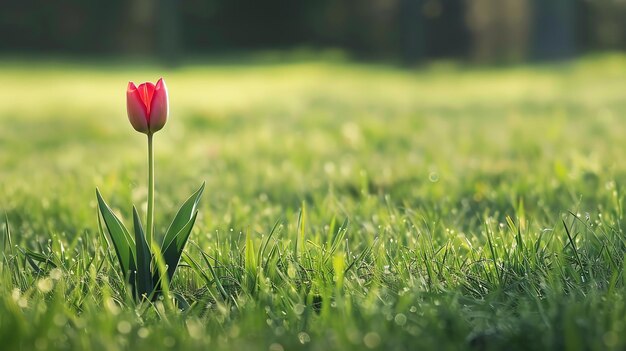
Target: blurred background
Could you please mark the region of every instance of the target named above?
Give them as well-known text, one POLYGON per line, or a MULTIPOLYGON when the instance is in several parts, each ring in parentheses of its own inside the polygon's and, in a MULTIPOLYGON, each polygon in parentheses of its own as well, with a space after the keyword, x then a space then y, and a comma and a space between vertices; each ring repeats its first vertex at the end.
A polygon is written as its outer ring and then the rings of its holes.
POLYGON ((258 50, 289 49, 338 49, 357 59, 393 60, 409 64, 443 58, 490 64, 566 58, 582 53, 626 49, 626 0, 284 0, 184 0, 117 0, 101 1, 69 0, 50 1, 46 0, 3 1, 0 13, 0 51, 6 54, 50 53, 64 55, 151 55, 172 64, 189 55, 200 55, 258 50))
POLYGON ((98 186, 113 206, 145 205, 145 140, 127 124, 125 93, 128 81, 143 82, 165 77, 171 95, 171 117, 164 131, 157 136, 158 210, 168 213, 204 179, 207 186, 200 231, 241 229, 251 224, 259 233, 281 218, 295 219, 303 200, 311 204, 311 223, 326 224, 333 215, 342 218, 355 215, 373 239, 379 220, 365 221, 378 211, 378 196, 388 195, 398 207, 431 209, 459 233, 479 228, 484 213, 495 213, 501 223, 523 201, 528 212, 548 225, 575 202, 590 207, 614 199, 599 190, 615 180, 626 179, 626 122, 626 54, 626 1, 616 0, 173 0, 0 0, 0 195, 0 213, 6 212, 25 240, 53 229, 71 234, 95 228, 94 188, 98 186))

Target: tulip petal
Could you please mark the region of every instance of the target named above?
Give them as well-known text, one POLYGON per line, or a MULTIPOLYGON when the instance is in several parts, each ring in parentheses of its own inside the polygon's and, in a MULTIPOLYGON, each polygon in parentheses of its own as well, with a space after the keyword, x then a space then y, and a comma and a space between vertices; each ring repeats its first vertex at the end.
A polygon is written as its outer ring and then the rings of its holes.
POLYGON ((137 88, 139 95, 146 109, 146 114, 148 117, 148 124, 150 120, 151 110, 151 104, 154 94, 155 90, 155 86, 152 82, 147 82, 139 85, 137 88))
POLYGON ((139 91, 133 82, 129 82, 127 90, 127 112, 129 120, 134 129, 142 133, 149 133, 148 117, 147 110, 143 102, 139 91))
POLYGON ((168 96, 167 89, 165 83, 162 78, 158 80, 153 92, 151 103, 149 110, 150 111, 149 118, 149 124, 150 132, 155 132, 160 130, 166 124, 169 110, 168 96))

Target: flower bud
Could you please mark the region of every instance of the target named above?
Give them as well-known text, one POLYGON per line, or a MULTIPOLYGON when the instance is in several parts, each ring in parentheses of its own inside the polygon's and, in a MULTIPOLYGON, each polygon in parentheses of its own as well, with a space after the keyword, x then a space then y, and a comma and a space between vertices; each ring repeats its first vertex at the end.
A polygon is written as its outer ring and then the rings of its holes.
POLYGON ((157 81, 156 85, 149 82, 141 84, 137 87, 133 82, 129 82, 127 90, 127 111, 129 120, 134 129, 141 133, 150 134, 154 133, 162 129, 167 120, 169 108, 167 89, 162 78, 157 81))

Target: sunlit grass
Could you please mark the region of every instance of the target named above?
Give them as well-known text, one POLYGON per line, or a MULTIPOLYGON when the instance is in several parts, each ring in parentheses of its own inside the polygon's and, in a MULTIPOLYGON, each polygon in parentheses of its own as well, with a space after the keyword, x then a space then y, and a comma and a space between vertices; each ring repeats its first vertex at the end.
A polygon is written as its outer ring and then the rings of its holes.
MULTIPOLYGON (((317 60, 284 63, 190 64, 174 69, 133 65, 0 62, 0 210, 6 213, 12 244, 2 227, 4 256, 0 280, 0 340, 6 349, 188 349, 192 348, 277 350, 308 349, 624 349, 624 285, 623 185, 626 181, 626 57, 606 56, 567 63, 492 69, 440 64, 409 70, 383 66, 317 60), (132 202, 145 212, 145 140, 126 122, 125 89, 128 81, 152 81, 165 76, 170 91, 171 120, 157 136, 156 218, 171 218, 179 203, 204 179, 207 183, 187 257, 171 285, 175 302, 161 301, 152 306, 136 306, 116 272, 116 260, 98 230, 95 185, 129 224, 132 202)), ((161 236, 169 223, 156 222, 156 233, 161 236)))

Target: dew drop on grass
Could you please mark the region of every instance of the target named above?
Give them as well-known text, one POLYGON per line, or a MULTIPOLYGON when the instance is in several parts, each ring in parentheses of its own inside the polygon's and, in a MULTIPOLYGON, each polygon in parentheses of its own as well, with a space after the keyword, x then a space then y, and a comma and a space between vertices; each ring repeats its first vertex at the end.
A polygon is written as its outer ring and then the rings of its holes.
POLYGON ((44 279, 40 279, 37 283, 37 287, 39 291, 43 293, 47 293, 51 291, 53 287, 53 283, 52 279, 48 278, 42 278, 44 279))
POLYGON ((117 330, 122 334, 127 334, 131 332, 132 328, 131 324, 127 321, 120 321, 117 326, 117 330))
POLYGON ((394 321, 398 326, 403 326, 405 325, 407 321, 407 317, 404 314, 400 313, 395 316, 394 321))
POLYGON ((430 182, 434 183, 438 182, 439 178, 439 176, 437 172, 430 172, 428 178, 430 182))
POLYGON ((28 300, 27 300, 23 297, 22 296, 22 292, 17 288, 16 288, 11 291, 11 297, 15 303, 22 308, 24 308, 28 307, 28 300))
POLYGON ((298 340, 299 340, 301 344, 305 344, 311 341, 310 335, 305 332, 301 332, 299 333, 298 334, 298 340))
POLYGON ((294 312, 298 315, 304 314, 303 313, 305 309, 305 306, 302 304, 296 304, 294 307, 294 312))
POLYGON ((380 344, 381 340, 379 335, 375 332, 368 332, 363 338, 363 342, 367 348, 374 348, 378 346, 380 344))

